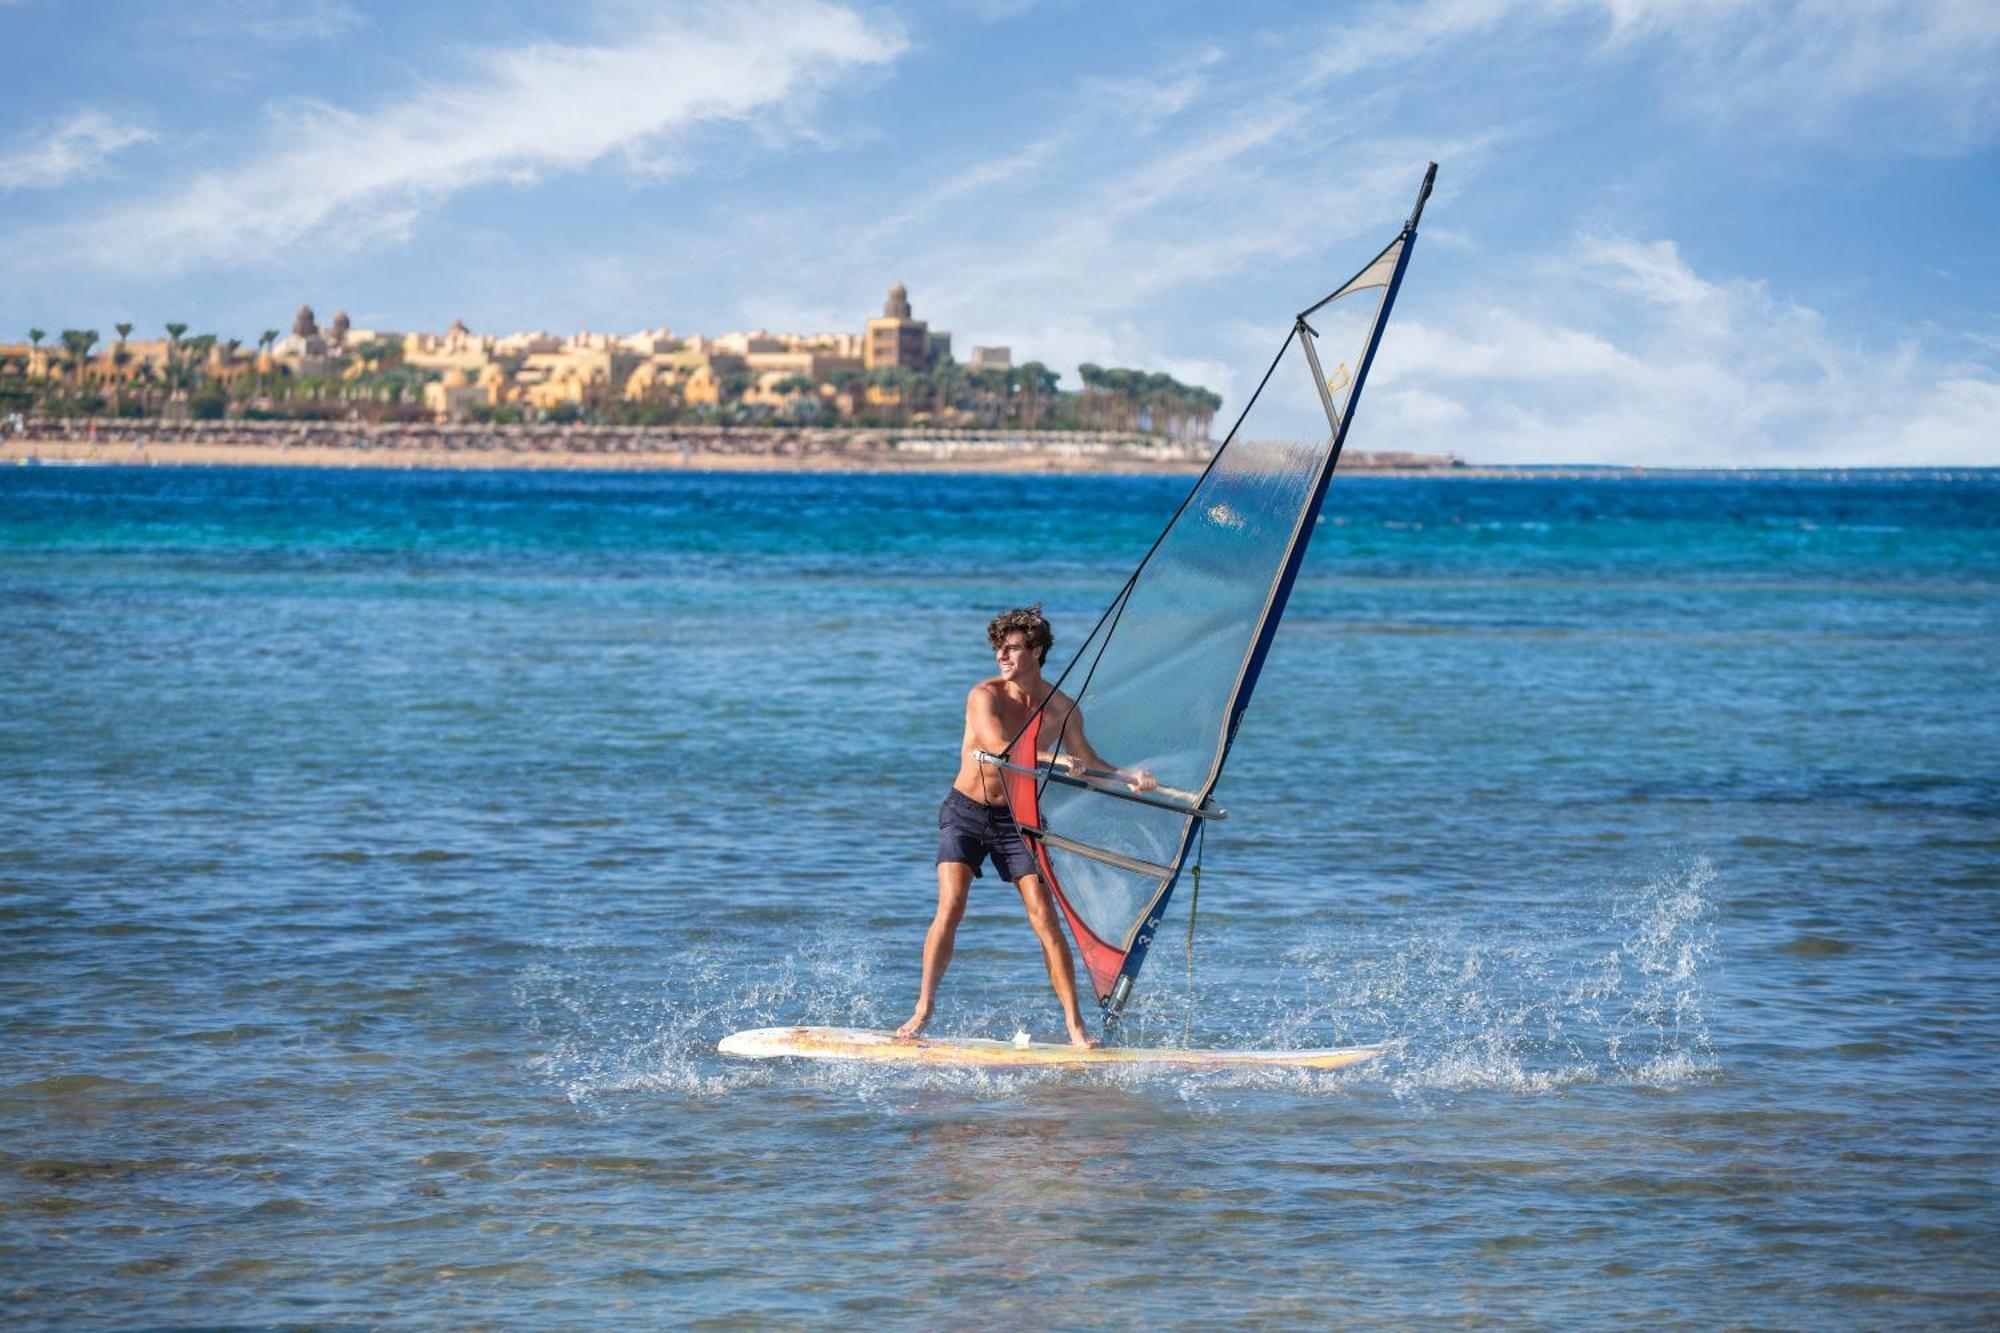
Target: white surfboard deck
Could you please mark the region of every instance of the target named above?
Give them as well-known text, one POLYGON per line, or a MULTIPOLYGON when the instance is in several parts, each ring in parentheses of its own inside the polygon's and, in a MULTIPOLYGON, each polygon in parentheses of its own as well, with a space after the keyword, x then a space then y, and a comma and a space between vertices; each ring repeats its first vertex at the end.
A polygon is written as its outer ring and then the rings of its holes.
POLYGON ((752 1058, 797 1057, 811 1059, 954 1066, 1144 1065, 1196 1069, 1253 1066, 1318 1069, 1339 1069, 1372 1059, 1384 1052, 1384 1046, 1307 1050, 1212 1050, 1176 1048, 1078 1047, 1063 1043, 1007 1041, 979 1038, 898 1038, 890 1031, 823 1027, 779 1027, 742 1031, 723 1038, 717 1049, 724 1054, 752 1058))

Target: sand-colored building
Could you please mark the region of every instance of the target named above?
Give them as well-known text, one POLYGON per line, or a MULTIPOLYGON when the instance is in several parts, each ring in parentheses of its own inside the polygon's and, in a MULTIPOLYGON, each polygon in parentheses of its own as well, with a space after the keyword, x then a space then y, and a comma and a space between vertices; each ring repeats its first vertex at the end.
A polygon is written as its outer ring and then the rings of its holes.
POLYGON ((425 383, 423 390, 424 407, 440 422, 454 422, 470 419, 474 408, 493 405, 490 386, 475 379, 462 368, 447 370, 439 379, 425 383))
POLYGON ((173 368, 198 368, 206 378, 225 382, 258 366, 258 353, 220 340, 101 338, 92 345, 79 364, 59 337, 41 342, 0 344, 0 378, 55 381, 111 393, 130 385, 167 385, 173 368))
MULTIPOLYGON (((713 336, 677 335, 665 326, 622 335, 585 331, 565 337, 536 330, 499 335, 477 333, 458 319, 441 333, 356 328, 344 310, 323 326, 310 305, 302 304, 292 316, 289 332, 247 348, 220 343, 204 349, 157 338, 99 344, 80 370, 83 381, 112 387, 136 381, 166 382, 196 354, 204 377, 224 383, 247 373, 354 382, 379 372, 417 371, 425 408, 440 421, 464 420, 484 409, 511 405, 543 412, 569 405, 584 409, 618 401, 674 407, 712 407, 735 401, 786 413, 851 415, 860 405, 900 402, 894 388, 858 384, 862 371, 894 367, 923 374, 950 357, 950 335, 914 318, 905 287, 891 286, 881 317, 868 320, 862 332, 792 334, 756 329, 713 336)), ((41 344, 0 344, 0 377, 55 379, 80 373, 58 338, 41 344)))
POLYGON ((496 345, 499 340, 490 335, 476 335, 459 319, 441 334, 409 332, 401 337, 403 364, 420 369, 441 371, 459 370, 476 377, 498 354, 496 345))
POLYGON ((914 319, 906 287, 898 281, 889 288, 882 316, 867 321, 863 336, 863 364, 866 369, 897 367, 922 373, 950 357, 950 336, 948 332, 930 330, 927 322, 914 319))

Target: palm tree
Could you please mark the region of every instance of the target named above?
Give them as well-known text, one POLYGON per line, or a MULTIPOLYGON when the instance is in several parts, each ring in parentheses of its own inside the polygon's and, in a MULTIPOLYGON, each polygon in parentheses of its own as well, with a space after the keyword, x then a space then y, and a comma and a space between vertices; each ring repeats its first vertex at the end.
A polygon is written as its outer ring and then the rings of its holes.
POLYGON ((1104 386, 1104 370, 1094 363, 1081 363, 1077 369, 1083 385, 1080 404, 1080 415, 1085 423, 1095 426, 1099 424, 1104 386))
POLYGON ((266 329, 259 336, 260 355, 258 364, 259 382, 263 392, 270 395, 275 377, 273 368, 269 363, 272 348, 281 333, 276 329, 266 329))
POLYGON ((127 377, 126 369, 132 359, 126 345, 130 332, 136 326, 128 321, 113 325, 119 336, 118 341, 111 354, 115 373, 113 378, 114 414, 121 408, 127 377))
POLYGON ((71 361, 78 393, 82 391, 84 372, 87 365, 90 348, 99 341, 98 331, 94 329, 81 330, 69 329, 61 332, 60 339, 71 361))
POLYGON ((118 335, 118 344, 113 353, 113 360, 117 373, 115 379, 115 394, 121 406, 122 402, 124 382, 126 378, 125 370, 131 359, 126 343, 136 324, 128 321, 116 323, 114 327, 118 335))
POLYGON ((802 416, 801 405, 801 396, 811 393, 815 387, 814 381, 807 376, 795 374, 779 380, 770 386, 771 392, 785 396, 787 400, 787 413, 796 421, 802 416))
POLYGON ((164 325, 169 337, 169 347, 166 380, 170 399, 178 388, 180 339, 189 326, 185 323, 168 323, 164 325))
POLYGON ((935 414, 939 419, 956 409, 966 373, 955 361, 945 359, 933 366, 929 376, 929 387, 933 401, 935 414))
POLYGON ((867 400, 871 408, 887 405, 876 400, 887 399, 893 394, 899 413, 902 406, 902 391, 903 379, 908 373, 900 367, 888 366, 878 366, 865 372, 862 377, 863 382, 872 392, 867 400))
MULTIPOLYGON (((39 354, 41 341, 47 336, 46 331, 38 328, 31 328, 28 332, 34 351, 39 354)), ((39 360, 38 354, 35 359, 39 360)))
POLYGON ((917 385, 922 381, 917 372, 907 367, 897 366, 889 368, 889 386, 896 396, 898 424, 908 424, 911 416, 917 385))
POLYGON ((1023 424, 1031 430, 1040 426, 1043 401, 1055 394, 1059 373, 1051 371, 1040 361, 1029 361, 1017 369, 1018 380, 1023 399, 1023 424))
POLYGON ((217 341, 215 334, 203 334, 183 340, 180 350, 183 355, 179 358, 176 379, 183 396, 191 397, 206 378, 206 362, 217 341))

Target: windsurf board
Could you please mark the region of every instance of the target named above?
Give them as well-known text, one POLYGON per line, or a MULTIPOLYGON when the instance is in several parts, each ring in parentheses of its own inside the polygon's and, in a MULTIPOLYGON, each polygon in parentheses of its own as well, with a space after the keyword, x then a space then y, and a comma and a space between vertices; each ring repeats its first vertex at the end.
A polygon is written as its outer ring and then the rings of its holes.
POLYGON ((718 1047, 720 1053, 747 1058, 789 1057, 921 1065, 974 1066, 1140 1065, 1195 1069, 1256 1066, 1329 1070, 1359 1064, 1383 1053, 1384 1046, 1302 1050, 1225 1050, 1182 1048, 1085 1047, 1028 1040, 922 1037, 902 1040, 890 1031, 831 1027, 774 1027, 739 1032, 723 1038, 718 1047))

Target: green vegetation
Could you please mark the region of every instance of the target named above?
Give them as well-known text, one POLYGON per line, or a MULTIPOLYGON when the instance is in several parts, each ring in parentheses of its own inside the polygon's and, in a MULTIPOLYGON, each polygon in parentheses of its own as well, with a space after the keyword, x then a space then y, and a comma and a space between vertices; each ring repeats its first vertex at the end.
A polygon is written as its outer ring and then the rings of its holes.
MULTIPOLYGON (((1198 440, 1205 438, 1222 400, 1215 393, 1157 372, 1083 365, 1080 391, 1064 391, 1060 375, 1040 362, 977 369, 946 359, 923 373, 904 367, 838 368, 816 378, 797 373, 770 380, 751 371, 740 358, 718 357, 707 363, 706 392, 714 401, 686 401, 678 374, 627 399, 623 382, 640 361, 634 355, 567 387, 573 399, 548 408, 458 400, 457 410, 477 421, 501 424, 522 421, 640 426, 703 425, 781 427, 846 425, 889 429, 933 427, 1039 431, 1096 430, 1198 440)), ((166 341, 130 345, 133 323, 118 322, 116 343, 104 349, 96 329, 64 329, 54 348, 44 348, 45 330, 28 329, 33 354, 0 357, 0 401, 8 410, 63 416, 408 421, 429 419, 424 386, 442 378, 439 369, 406 365, 401 340, 373 337, 311 360, 273 361, 280 330, 263 329, 253 350, 177 321, 164 324, 166 341)), ((510 378, 520 366, 501 360, 510 378)))
POLYGON ((1168 375, 1121 368, 1106 368, 1086 363, 1078 368, 1085 387, 1080 403, 1084 420, 1095 428, 1162 434, 1175 438, 1207 438, 1215 412, 1221 407, 1222 397, 1204 388, 1183 384, 1168 375))

